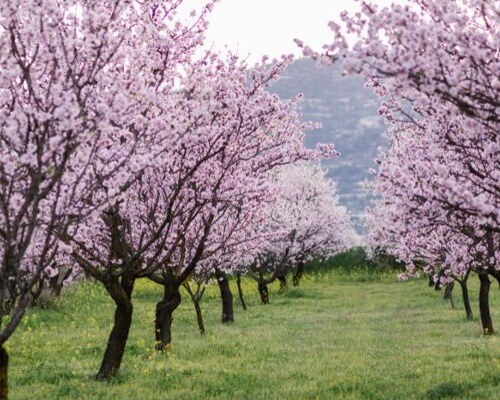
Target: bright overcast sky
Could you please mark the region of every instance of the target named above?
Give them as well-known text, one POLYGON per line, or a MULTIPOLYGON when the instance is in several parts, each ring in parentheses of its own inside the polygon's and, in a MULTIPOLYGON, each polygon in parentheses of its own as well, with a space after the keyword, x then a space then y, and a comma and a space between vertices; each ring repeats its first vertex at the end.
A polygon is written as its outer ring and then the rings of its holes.
MULTIPOLYGON (((253 62, 259 60, 265 53, 275 58, 282 54, 298 53, 297 46, 293 43, 293 38, 299 38, 315 49, 319 49, 332 37, 327 25, 330 20, 338 18, 339 13, 343 10, 353 11, 359 8, 358 2, 353 0, 221 0, 216 6, 210 18, 210 27, 207 33, 207 44, 214 43, 216 49, 223 49, 226 44, 231 51, 243 57, 250 54, 249 61, 253 62)), ((394 0, 372 0, 372 2, 382 5, 389 5, 394 0)), ((194 3, 200 0, 188 0, 185 3, 194 3)))

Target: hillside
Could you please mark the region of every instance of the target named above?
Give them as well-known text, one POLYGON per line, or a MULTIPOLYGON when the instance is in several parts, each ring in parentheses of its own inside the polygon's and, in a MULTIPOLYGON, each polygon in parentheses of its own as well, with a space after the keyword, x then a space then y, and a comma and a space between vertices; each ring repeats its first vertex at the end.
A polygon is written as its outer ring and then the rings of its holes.
POLYGON ((340 68, 318 69, 313 61, 302 59, 294 62, 287 70, 282 78, 270 89, 284 99, 303 92, 305 99, 300 107, 305 120, 322 122, 323 128, 308 133, 306 137, 306 146, 312 147, 319 142, 333 142, 341 153, 341 157, 326 161, 324 165, 329 171, 328 175, 337 182, 341 203, 346 206, 353 216, 353 222, 358 230, 362 232, 362 216, 370 196, 359 186, 363 181, 370 178, 369 169, 373 167, 378 147, 386 145, 383 138, 384 124, 377 111, 380 102, 370 90, 365 88, 362 78, 342 75, 340 68))

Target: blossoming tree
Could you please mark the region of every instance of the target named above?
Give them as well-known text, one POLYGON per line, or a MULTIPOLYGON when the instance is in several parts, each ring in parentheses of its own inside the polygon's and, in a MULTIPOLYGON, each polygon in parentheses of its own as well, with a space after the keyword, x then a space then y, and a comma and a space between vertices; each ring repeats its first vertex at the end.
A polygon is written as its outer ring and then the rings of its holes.
POLYGON ((202 33, 206 26, 205 15, 212 6, 209 2, 199 15, 191 14, 192 22, 182 25, 174 20, 173 15, 180 2, 166 0, 154 4, 135 1, 45 1, 18 0, 1 3, 0 8, 0 242, 1 269, 0 274, 0 398, 7 398, 7 354, 3 345, 14 332, 33 297, 33 291, 44 277, 53 275, 57 265, 70 262, 69 254, 74 252, 75 226, 92 226, 102 216, 110 226, 115 222, 113 211, 120 204, 123 193, 140 178, 144 169, 158 163, 165 148, 170 148, 171 136, 157 133, 166 131, 165 115, 170 106, 164 95, 174 86, 180 65, 189 61, 193 51, 202 42, 202 33))
MULTIPOLYGON (((368 83, 385 100, 379 112, 385 116, 396 147, 402 146, 407 150, 405 156, 416 161, 399 160, 400 169, 395 168, 393 172, 402 176, 385 176, 382 170, 379 175, 390 187, 386 193, 397 191, 407 199, 410 215, 402 210, 403 227, 407 237, 423 233, 422 227, 439 226, 452 240, 437 246, 439 235, 427 235, 419 237, 420 247, 429 254, 439 250, 441 266, 463 274, 473 265, 480 278, 480 310, 484 334, 494 333, 489 313, 488 296, 491 276, 499 278, 500 230, 499 226, 500 190, 498 183, 500 177, 499 112, 498 96, 500 85, 499 75, 500 65, 498 46, 498 3, 487 0, 457 0, 433 1, 415 0, 406 4, 380 8, 368 2, 362 2, 360 12, 353 15, 342 13, 343 24, 329 23, 334 35, 333 43, 325 45, 323 54, 314 53, 311 49, 304 47, 305 53, 315 56, 321 63, 326 64, 342 59, 346 71, 363 75, 368 83), (345 32, 356 36, 355 44, 348 45, 345 32), (410 217, 412 212, 423 217, 420 221, 410 217)), ((411 259, 418 257, 419 253, 413 253, 411 259)))
POLYGON ((349 234, 351 227, 346 209, 339 205, 334 183, 325 177, 325 172, 319 166, 305 162, 299 162, 282 168, 273 176, 279 191, 278 201, 267 208, 268 220, 264 226, 259 227, 267 237, 267 243, 253 264, 254 276, 258 283, 262 302, 267 304, 269 300, 267 285, 279 279, 284 290, 286 286, 286 271, 292 264, 300 268, 306 262, 316 257, 328 257, 349 246, 349 234), (270 273, 269 277, 265 277, 265 273, 270 273))
MULTIPOLYGON (((149 274, 150 278, 164 286, 164 299, 158 303, 156 313, 156 336, 158 349, 163 349, 170 345, 172 314, 180 303, 179 288, 195 271, 201 262, 232 255, 237 259, 244 249, 251 247, 255 221, 261 220, 266 205, 273 200, 272 186, 268 182, 269 170, 303 159, 315 159, 333 154, 333 147, 324 145, 315 150, 308 150, 302 146, 303 131, 309 128, 310 124, 302 122, 296 110, 297 100, 283 101, 265 90, 270 82, 278 77, 290 60, 287 56, 282 60, 254 67, 248 76, 247 66, 234 56, 228 62, 212 59, 210 63, 196 67, 187 81, 185 89, 189 94, 193 107, 192 114, 201 109, 210 116, 209 124, 194 131, 195 138, 184 147, 196 150, 187 153, 199 167, 186 184, 190 191, 188 199, 182 210, 183 215, 194 215, 189 225, 183 220, 169 232, 179 238, 169 260, 164 260, 162 267, 149 274)), ((232 312, 226 311, 224 320, 232 320, 232 312)), ((164 171, 163 176, 176 176, 174 171, 164 171)), ((181 169, 190 164, 184 160, 178 164, 181 169)), ((224 269, 231 270, 230 264, 226 263, 224 269)), ((221 265, 215 271, 221 274, 221 265)), ((171 224, 178 223, 172 219, 171 224)))

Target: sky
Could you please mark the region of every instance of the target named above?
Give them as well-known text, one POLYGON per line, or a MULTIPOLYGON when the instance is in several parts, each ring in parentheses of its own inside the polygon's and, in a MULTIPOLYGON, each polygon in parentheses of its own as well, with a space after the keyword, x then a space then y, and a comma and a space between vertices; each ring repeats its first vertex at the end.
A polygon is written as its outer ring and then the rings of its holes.
MULTIPOLYGON (((282 54, 299 54, 299 50, 292 39, 298 38, 311 47, 318 50, 332 37, 327 25, 330 20, 338 18, 339 13, 343 10, 354 11, 359 9, 359 2, 354 0, 220 0, 210 17, 210 26, 206 36, 207 44, 213 44, 215 49, 222 50, 226 47, 243 58, 249 55, 248 60, 251 63, 258 61, 265 53, 272 57, 278 57, 282 54)), ((382 5, 389 5, 393 0, 372 0, 372 2, 382 5)), ((186 0, 195 4, 199 4, 200 0, 186 0)))

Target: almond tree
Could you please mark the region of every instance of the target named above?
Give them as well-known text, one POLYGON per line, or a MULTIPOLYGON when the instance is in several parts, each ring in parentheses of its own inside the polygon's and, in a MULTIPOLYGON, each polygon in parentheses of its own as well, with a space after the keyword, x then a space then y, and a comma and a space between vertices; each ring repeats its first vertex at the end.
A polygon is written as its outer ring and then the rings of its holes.
MULTIPOLYGON (((324 54, 316 54, 306 47, 305 52, 317 57, 324 65, 341 58, 348 72, 361 74, 385 101, 380 110, 390 127, 389 135, 395 138, 395 146, 405 145, 407 160, 399 160, 399 165, 408 165, 401 169, 401 177, 395 180, 398 187, 387 191, 403 193, 412 213, 416 213, 423 218, 418 221, 406 213, 401 227, 408 238, 424 227, 438 226, 448 240, 440 246, 435 246, 441 240, 438 234, 423 236, 419 247, 430 253, 440 247, 443 267, 458 270, 463 274, 472 266, 480 278, 480 310, 484 334, 494 333, 489 311, 488 296, 491 276, 499 278, 500 230, 499 226, 500 190, 498 183, 500 177, 499 112, 498 94, 500 86, 499 75, 500 68, 498 36, 498 2, 486 0, 458 0, 434 1, 415 0, 407 4, 381 8, 363 1, 360 13, 354 15, 342 14, 343 26, 333 22, 329 24, 335 36, 333 43, 326 45, 324 54), (357 38, 351 47, 342 33, 342 26, 357 38)), ((392 177, 381 177, 390 186, 392 177)))
POLYGON ((152 160, 151 151, 144 157, 146 129, 141 126, 149 119, 151 123, 158 114, 156 110, 146 113, 154 103, 153 84, 166 85, 174 75, 163 73, 185 58, 185 54, 200 41, 200 29, 177 25, 174 34, 162 38, 163 45, 154 49, 148 39, 154 34, 150 28, 158 18, 171 12, 178 2, 167 1, 149 8, 140 1, 55 1, 13 0, 0 4, 0 259, 0 398, 7 398, 7 369, 8 357, 4 345, 15 330, 33 299, 33 292, 43 278, 53 274, 58 258, 64 260, 73 247, 64 243, 67 231, 73 223, 112 207, 117 198, 152 160))
POLYGON ((348 215, 345 208, 339 205, 334 183, 325 177, 325 173, 319 166, 304 162, 300 162, 282 168, 275 174, 274 179, 280 191, 278 201, 268 207, 268 220, 265 226, 259 227, 268 237, 268 242, 253 264, 254 278, 258 283, 261 299, 264 304, 269 302, 267 285, 278 279, 281 283, 281 290, 286 289, 286 273, 290 265, 300 266, 314 258, 328 257, 348 247, 349 243, 350 224, 348 215), (271 274, 267 279, 265 273, 271 274))
MULTIPOLYGON (((141 179, 144 169, 162 163, 164 149, 171 147, 172 136, 165 134, 167 127, 165 118, 173 104, 164 94, 172 90, 181 65, 190 61, 193 51, 201 42, 206 23, 204 17, 211 7, 209 2, 198 17, 192 13, 192 24, 183 25, 172 19, 179 1, 148 2, 130 1, 70 1, 64 2, 19 0, 0 5, 0 89, 2 93, 0 111, 0 209, 0 254, 2 258, 0 288, 2 326, 0 335, 1 353, 1 397, 6 398, 6 375, 7 357, 3 344, 12 334, 32 300, 32 291, 45 276, 54 274, 54 267, 68 262, 74 258, 88 266, 74 249, 80 244, 76 227, 87 227, 94 234, 103 220, 112 228, 120 224, 115 212, 123 201, 123 193, 141 179)), ((106 279, 107 287, 114 291, 113 279, 106 279)), ((114 260, 119 249, 114 248, 110 255, 114 260)), ((93 268, 86 269, 92 276, 93 268)), ((79 236, 86 235, 83 228, 79 236)), ((94 256, 106 258, 102 253, 94 256)))
POLYGON ((407 263, 411 276, 417 268, 422 268, 425 273, 431 276, 437 287, 443 284, 448 286, 455 281, 460 282, 467 317, 470 318, 471 313, 466 282, 471 270, 479 268, 483 265, 482 255, 474 251, 472 247, 473 242, 465 242, 470 231, 465 228, 462 221, 453 221, 447 213, 437 212, 428 207, 428 194, 424 193, 435 186, 433 179, 436 175, 432 167, 441 168, 442 159, 433 164, 427 160, 421 160, 420 156, 427 158, 428 145, 418 146, 415 140, 409 141, 410 136, 404 135, 400 137, 396 134, 392 135, 396 139, 388 153, 382 155, 376 181, 373 188, 381 197, 372 203, 372 207, 369 211, 369 237, 372 244, 384 246, 387 250, 407 263), (463 254, 463 248, 470 248, 467 253, 463 254))
MULTIPOLYGON (((171 326, 174 312, 181 300, 179 289, 194 272, 200 263, 223 254, 238 257, 244 246, 249 246, 254 229, 253 223, 262 219, 266 204, 273 200, 273 191, 268 179, 269 170, 302 159, 313 159, 331 155, 333 149, 329 146, 321 146, 316 150, 307 150, 302 146, 303 131, 311 126, 302 122, 296 110, 297 100, 283 101, 265 90, 268 84, 279 75, 291 59, 287 57, 267 65, 256 66, 249 75, 247 66, 235 57, 230 57, 228 62, 212 59, 210 63, 197 66, 187 81, 185 89, 194 105, 193 113, 209 104, 210 121, 206 126, 194 131, 194 141, 181 150, 194 160, 204 161, 187 184, 190 192, 186 202, 179 210, 182 215, 180 221, 172 220, 169 232, 175 245, 169 258, 162 259, 162 267, 151 272, 148 277, 164 286, 164 297, 156 307, 156 331, 157 349, 163 350, 171 344, 171 326)), ((226 311, 224 321, 232 320, 232 312, 226 311)), ((175 171, 165 171, 164 176, 176 176, 175 171)), ((179 165, 180 171, 190 164, 183 161, 179 165)), ((217 266, 220 275, 221 266, 217 266)))

